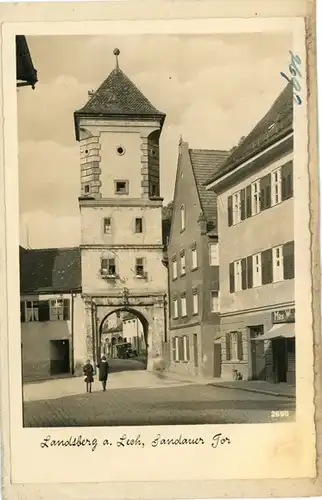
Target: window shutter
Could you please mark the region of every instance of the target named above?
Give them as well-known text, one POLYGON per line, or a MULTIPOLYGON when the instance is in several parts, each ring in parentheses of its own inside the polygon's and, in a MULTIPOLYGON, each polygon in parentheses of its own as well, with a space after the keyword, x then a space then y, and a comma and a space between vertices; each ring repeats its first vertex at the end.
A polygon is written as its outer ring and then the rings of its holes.
POLYGON ((282 174, 282 199, 283 201, 293 196, 293 162, 289 162, 283 166, 282 169, 281 176, 282 174))
POLYGON ((237 335, 237 354, 238 360, 242 361, 243 359, 243 343, 242 332, 238 332, 237 335))
POLYGON ((39 321, 41 322, 49 321, 50 317, 49 310, 49 302, 48 300, 46 301, 39 301, 39 321))
POLYGON ((267 175, 261 178, 260 181, 260 206, 261 210, 265 210, 271 206, 271 176, 272 175, 268 174, 267 175))
POLYGON ((246 199, 245 201, 246 195, 246 191, 247 190, 243 189, 240 191, 241 207, 241 220, 244 220, 246 217, 246 199))
POLYGON ((187 361, 190 361, 190 351, 189 342, 189 338, 190 337, 186 336, 186 349, 187 361))
POLYGON ((230 333, 226 333, 226 360, 229 361, 231 360, 231 356, 230 339, 230 333))
POLYGON ((241 269, 242 277, 241 275, 242 286, 242 290, 245 290, 247 287, 247 275, 246 262, 246 258, 243 258, 241 261, 241 269))
POLYGON ((20 303, 20 313, 21 321, 22 323, 26 321, 25 314, 25 302, 23 301, 21 302, 20 303))
POLYGON ((231 226, 233 222, 232 204, 232 196, 229 196, 228 199, 228 226, 231 226))
POLYGON ((101 269, 107 269, 108 267, 108 259, 104 258, 102 258, 101 261, 101 269))
POLYGON ((283 245, 283 253, 284 279, 293 279, 295 275, 294 254, 294 240, 283 245))
POLYGON ((229 270, 230 288, 230 293, 234 293, 235 292, 235 288, 234 271, 234 263, 230 263, 229 266, 229 270))
POLYGON ((263 251, 261 255, 262 265, 262 285, 272 283, 273 279, 273 275, 272 256, 272 249, 268 249, 268 250, 263 251))
POLYGON ((63 319, 68 321, 69 319, 70 321, 70 300, 68 299, 64 299, 63 304, 63 319))
POLYGON ((180 338, 179 336, 179 360, 182 361, 184 360, 184 344, 183 346, 184 340, 182 335, 180 338))
POLYGON ((251 185, 250 185, 246 187, 246 218, 251 217, 252 213, 251 202, 251 185))
POLYGON ((253 286, 253 260, 252 256, 248 256, 247 259, 247 288, 252 288, 253 286))

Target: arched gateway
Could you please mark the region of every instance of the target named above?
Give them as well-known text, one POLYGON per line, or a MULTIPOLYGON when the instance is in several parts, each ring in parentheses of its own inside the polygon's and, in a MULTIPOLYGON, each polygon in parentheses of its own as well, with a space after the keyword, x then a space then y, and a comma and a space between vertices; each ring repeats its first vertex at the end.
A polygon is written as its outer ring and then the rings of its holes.
POLYGON ((124 304, 124 297, 89 297, 85 300, 86 318, 86 353, 87 357, 95 362, 99 360, 101 353, 100 349, 102 329, 103 324, 108 316, 118 311, 127 311, 137 317, 142 323, 147 351, 147 370, 153 370, 162 358, 163 349, 162 347, 165 340, 166 314, 166 303, 164 295, 151 295, 147 296, 134 296, 127 299, 128 303, 124 304))
POLYGON ((162 217, 162 199, 160 195, 160 163, 159 140, 166 114, 157 110, 120 69, 118 62, 119 50, 115 49, 116 66, 98 90, 90 93, 88 103, 74 114, 76 137, 80 144, 81 188, 79 203, 81 218, 81 247, 82 289, 86 310, 85 324, 86 332, 86 357, 96 361, 98 354, 99 324, 106 315, 120 308, 133 309, 142 319, 146 326, 148 350, 148 369, 153 369, 156 359, 160 359, 166 332, 165 296, 167 288, 167 271, 163 264, 162 217))

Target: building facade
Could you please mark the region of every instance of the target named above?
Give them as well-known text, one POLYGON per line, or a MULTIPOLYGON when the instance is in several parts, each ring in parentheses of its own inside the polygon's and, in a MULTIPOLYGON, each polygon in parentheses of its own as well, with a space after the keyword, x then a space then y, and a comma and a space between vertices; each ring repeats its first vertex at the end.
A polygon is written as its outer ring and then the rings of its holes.
POLYGON ((165 115, 156 109, 121 70, 118 64, 119 50, 115 49, 116 67, 97 90, 90 93, 88 103, 74 114, 76 138, 80 145, 81 190, 79 200, 81 223, 82 290, 86 308, 85 331, 87 357, 95 361, 100 355, 100 337, 106 317, 118 310, 125 310, 137 316, 142 321, 146 345, 148 349, 148 369, 152 369, 160 361, 165 333, 165 297, 167 286, 167 273, 162 261, 163 254, 162 233, 162 199, 160 195, 160 155, 159 140, 165 115))
POLYGON ((221 350, 219 330, 219 266, 217 222, 216 195, 205 190, 204 183, 210 173, 219 168, 220 164, 227 156, 227 152, 219 151, 189 149, 188 143, 180 141, 170 235, 168 245, 169 293, 169 306, 170 326, 169 331, 171 371, 206 377, 221 377, 221 350))
POLYGON ((263 379, 269 381, 295 383, 295 319, 294 284, 294 220, 293 177, 293 99, 291 86, 287 86, 264 117, 211 178, 207 185, 207 189, 216 191, 218 198, 218 225, 219 235, 221 336, 222 342, 222 376, 226 379, 263 379))
POLYGON ((146 349, 145 341, 144 336, 143 326, 138 318, 131 314, 124 314, 123 319, 123 334, 124 342, 127 342, 131 343, 133 348, 137 351, 138 355, 145 353, 146 349))
POLYGON ((76 248, 29 250, 20 247, 20 302, 21 324, 22 371, 24 381, 28 381, 47 378, 52 376, 74 374, 81 372, 84 361, 85 343, 83 332, 83 327, 85 316, 84 304, 81 294, 81 269, 80 250, 76 248))

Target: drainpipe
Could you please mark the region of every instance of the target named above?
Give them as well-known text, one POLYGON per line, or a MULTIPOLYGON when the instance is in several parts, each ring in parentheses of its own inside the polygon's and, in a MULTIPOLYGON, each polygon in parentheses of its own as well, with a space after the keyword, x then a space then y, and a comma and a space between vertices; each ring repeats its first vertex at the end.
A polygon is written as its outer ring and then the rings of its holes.
MULTIPOLYGON (((163 298, 164 300, 164 323, 165 327, 164 336, 164 342, 167 343, 168 339, 167 331, 168 327, 167 309, 167 306, 166 293, 163 298)), ((169 273, 168 274, 169 276, 169 273)))
POLYGON ((96 357, 96 337, 95 333, 96 327, 96 322, 94 314, 94 309, 95 305, 93 302, 92 298, 91 297, 91 306, 92 326, 92 339, 93 353, 93 357, 94 371, 96 374, 96 364, 97 366, 96 357))
POLYGON ((74 359, 74 315, 74 295, 72 291, 71 292, 71 357, 70 361, 71 373, 73 376, 75 372, 74 359))

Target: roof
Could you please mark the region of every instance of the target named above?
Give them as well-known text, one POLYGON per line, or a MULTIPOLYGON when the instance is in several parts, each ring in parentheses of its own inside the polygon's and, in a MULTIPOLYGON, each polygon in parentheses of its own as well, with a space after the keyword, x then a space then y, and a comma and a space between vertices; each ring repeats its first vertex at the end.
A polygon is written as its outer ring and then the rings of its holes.
POLYGON ((75 112, 75 121, 79 116, 94 115, 100 115, 113 117, 136 116, 154 119, 159 119, 163 122, 165 118, 165 114, 156 109, 129 78, 123 72, 120 68, 116 67, 91 97, 84 107, 75 112))
POLYGON ((229 151, 198 149, 189 149, 190 160, 197 187, 202 210, 207 222, 208 230, 213 229, 217 224, 217 209, 216 202, 214 198, 214 192, 206 190, 205 183, 214 172, 220 172, 222 164, 229 155, 229 151))
POLYGON ((25 36, 19 34, 16 38, 16 80, 22 82, 17 84, 19 86, 25 86, 30 85, 33 89, 38 80, 37 77, 37 70, 34 68, 28 45, 25 36))
POLYGON ((222 165, 220 169, 214 170, 206 183, 208 184, 218 179, 223 175, 233 170, 245 161, 251 158, 293 131, 293 88, 291 83, 288 83, 265 115, 257 124, 245 139, 232 151, 230 155, 222 165))
POLYGON ((42 249, 29 250, 20 248, 20 293, 60 292, 81 290, 81 257, 79 248, 64 248, 42 249))

